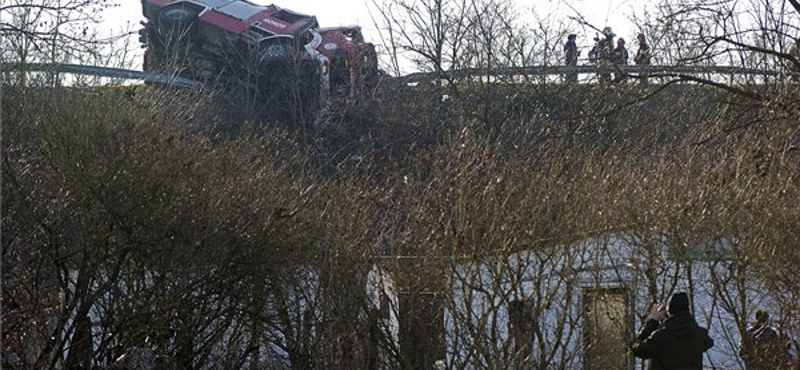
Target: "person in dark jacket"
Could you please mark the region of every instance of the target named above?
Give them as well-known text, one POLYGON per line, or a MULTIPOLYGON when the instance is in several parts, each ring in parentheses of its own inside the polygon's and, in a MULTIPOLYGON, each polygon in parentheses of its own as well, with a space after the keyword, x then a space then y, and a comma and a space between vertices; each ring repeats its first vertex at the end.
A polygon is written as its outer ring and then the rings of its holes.
POLYGON ((756 322, 747 329, 742 339, 739 350, 740 357, 744 360, 747 370, 772 370, 779 369, 783 366, 789 369, 789 351, 786 345, 776 330, 769 325, 769 314, 764 310, 758 310, 755 316, 756 322))
POLYGON ((593 40, 594 40, 594 43, 588 54, 588 60, 590 64, 594 64, 598 63, 599 44, 600 40, 599 36, 596 35, 593 40))
POLYGON ((601 84, 611 81, 611 73, 609 70, 613 63, 612 59, 614 48, 614 39, 615 35, 610 27, 605 27, 602 32, 603 36, 600 37, 596 46, 597 48, 596 54, 597 66, 600 71, 598 75, 598 79, 601 84))
MULTIPOLYGON (((567 41, 564 46, 565 62, 566 67, 576 67, 578 59, 580 52, 577 47, 576 41, 577 35, 573 34, 570 34, 567 41)), ((577 73, 570 71, 566 76, 566 82, 577 82, 577 73)))
POLYGON ((620 37, 617 41, 617 47, 613 50, 612 55, 612 60, 613 64, 618 65, 628 65, 629 54, 626 47, 626 40, 620 37))
POLYGON ((666 308, 662 305, 657 303, 652 306, 648 320, 633 345, 633 352, 636 357, 651 360, 651 370, 703 370, 703 353, 712 347, 714 343, 706 329, 699 326, 690 311, 688 295, 684 292, 672 294, 666 308))
MULTIPOLYGON (((617 47, 613 50, 612 55, 612 63, 617 66, 624 66, 628 64, 629 54, 626 47, 626 41, 622 38, 617 39, 617 47)), ((614 81, 618 83, 625 81, 626 77, 626 73, 620 71, 616 73, 614 81)))
MULTIPOLYGON (((639 47, 634 60, 635 64, 642 67, 646 67, 651 65, 651 57, 652 59, 651 49, 646 39, 645 35, 640 33, 637 38, 639 43, 639 47)), ((647 84, 647 73, 640 73, 640 82, 645 85, 647 84)))
POLYGON ((641 66, 649 66, 651 63, 652 54, 651 53, 651 49, 646 39, 645 35, 640 33, 637 38, 639 45, 636 55, 634 59, 635 64, 641 66))

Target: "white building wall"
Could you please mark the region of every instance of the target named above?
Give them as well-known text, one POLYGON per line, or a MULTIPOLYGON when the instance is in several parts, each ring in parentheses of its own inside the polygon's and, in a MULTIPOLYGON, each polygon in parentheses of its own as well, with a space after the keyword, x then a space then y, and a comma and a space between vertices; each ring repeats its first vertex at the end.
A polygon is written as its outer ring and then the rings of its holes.
MULTIPOLYGON (((673 292, 687 291, 693 299, 695 317, 700 325, 708 328, 715 344, 705 357, 705 368, 733 370, 744 367, 737 354, 740 339, 738 322, 748 321, 756 309, 765 308, 780 316, 777 305, 758 281, 742 280, 737 284, 735 261, 722 259, 706 261, 678 261, 671 257, 663 239, 649 240, 653 252, 648 254, 644 242, 634 237, 609 236, 605 238, 588 239, 571 245, 552 248, 548 250, 523 252, 479 264, 466 264, 456 269, 452 282, 452 301, 445 315, 447 367, 454 369, 509 369, 546 364, 547 369, 586 369, 584 341, 587 329, 583 314, 585 293, 604 288, 622 289, 627 293, 629 329, 625 345, 629 349, 655 298, 663 303, 673 292), (520 301, 528 302, 533 327, 528 362, 521 364, 516 343, 511 306, 520 301), (654 287, 657 297, 650 294, 654 287)), ((645 369, 643 362, 630 356, 628 368, 645 369)), ((715 244, 716 248, 726 249, 725 244, 715 244)), ((788 333, 796 339, 798 333, 788 333)))

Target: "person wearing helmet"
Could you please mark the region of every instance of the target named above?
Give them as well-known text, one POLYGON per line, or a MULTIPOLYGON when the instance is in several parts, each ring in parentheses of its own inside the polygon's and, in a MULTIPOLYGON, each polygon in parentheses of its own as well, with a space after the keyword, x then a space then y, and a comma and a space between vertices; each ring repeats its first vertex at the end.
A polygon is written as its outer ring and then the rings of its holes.
POLYGON ((610 27, 605 27, 602 32, 605 37, 601 37, 598 42, 597 61, 597 65, 600 70, 598 74, 599 83, 611 82, 611 74, 610 69, 612 66, 612 57, 614 49, 614 44, 613 39, 615 35, 610 27))

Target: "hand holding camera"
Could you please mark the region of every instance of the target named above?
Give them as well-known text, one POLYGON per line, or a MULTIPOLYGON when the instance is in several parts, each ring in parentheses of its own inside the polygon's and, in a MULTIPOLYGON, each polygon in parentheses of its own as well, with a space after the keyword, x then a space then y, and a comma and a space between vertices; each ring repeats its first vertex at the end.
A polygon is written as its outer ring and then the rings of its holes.
POLYGON ((667 312, 666 307, 662 304, 656 302, 652 306, 648 318, 661 322, 667 318, 667 312))

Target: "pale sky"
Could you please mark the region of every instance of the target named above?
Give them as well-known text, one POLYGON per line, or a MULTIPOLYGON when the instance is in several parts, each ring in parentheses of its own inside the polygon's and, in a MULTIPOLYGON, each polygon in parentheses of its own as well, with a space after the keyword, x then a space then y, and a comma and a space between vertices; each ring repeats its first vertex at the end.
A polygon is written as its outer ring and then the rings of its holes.
MULTIPOLYGON (((641 13, 644 8, 655 1, 649 0, 514 0, 521 19, 535 20, 534 13, 543 16, 551 15, 565 21, 574 13, 570 6, 579 12, 592 24, 600 28, 611 25, 618 36, 633 40, 638 29, 628 19, 632 12, 641 13)), ((273 3, 284 8, 310 15, 315 15, 322 27, 357 24, 361 26, 368 41, 380 43, 370 13, 370 9, 374 11, 373 0, 249 0, 252 2, 265 5, 273 3)), ((102 16, 104 20, 102 28, 118 32, 125 29, 138 29, 140 21, 145 20, 141 14, 141 2, 137 0, 116 0, 119 5, 106 11, 102 16)), ((577 27, 571 30, 579 35, 579 45, 588 46, 595 32, 589 29, 582 29, 577 27)), ((375 0, 378 4, 384 0, 375 0)), ((552 17, 547 21, 553 21, 552 17)))

